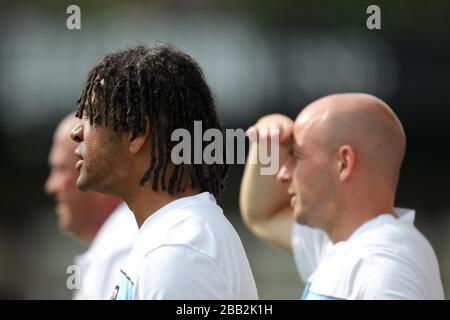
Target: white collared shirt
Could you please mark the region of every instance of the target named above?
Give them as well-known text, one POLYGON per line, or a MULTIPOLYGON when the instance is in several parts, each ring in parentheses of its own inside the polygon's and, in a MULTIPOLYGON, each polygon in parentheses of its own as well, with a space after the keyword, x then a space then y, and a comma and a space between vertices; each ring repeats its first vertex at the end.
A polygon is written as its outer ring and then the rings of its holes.
POLYGON ((415 228, 414 223, 415 211, 407 209, 396 209, 396 217, 390 214, 382 214, 360 226, 347 240, 333 244, 324 231, 297 224, 294 225, 292 232, 292 242, 295 261, 301 277, 306 283, 303 299, 443 299, 444 297, 438 262, 434 251, 427 239, 415 228))
POLYGON ((222 210, 216 203, 212 194, 205 192, 194 196, 184 197, 170 203, 148 217, 141 227, 133 249, 122 271, 122 277, 114 291, 112 299, 258 299, 256 285, 241 240, 233 227, 223 214, 222 210))
POLYGON ((75 294, 74 299, 101 300, 106 299, 110 299, 113 288, 120 274, 120 269, 124 264, 130 252, 138 231, 137 223, 133 214, 125 203, 121 203, 106 220, 97 233, 88 250, 84 253, 75 258, 75 263, 80 267, 81 273, 80 289, 75 294))

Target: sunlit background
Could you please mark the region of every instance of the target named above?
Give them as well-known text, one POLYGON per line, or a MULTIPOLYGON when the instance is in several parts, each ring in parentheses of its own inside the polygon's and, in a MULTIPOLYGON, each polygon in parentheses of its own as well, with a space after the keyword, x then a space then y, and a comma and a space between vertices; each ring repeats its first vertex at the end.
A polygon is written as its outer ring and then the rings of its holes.
MULTIPOLYGON (((0 175, 0 298, 51 299, 68 299, 73 294, 66 287, 66 269, 85 248, 75 240, 58 232, 52 201, 42 191, 48 171, 47 158, 55 125, 64 115, 73 110, 88 70, 109 51, 137 44, 151 44, 159 40, 166 40, 192 55, 202 67, 215 96, 224 126, 228 128, 246 128, 263 115, 277 111, 295 117, 306 104, 326 94, 349 91, 361 91, 373 94, 388 102, 403 122, 408 138, 408 148, 399 186, 397 205, 417 209, 416 225, 432 243, 439 259, 446 296, 450 295, 450 191, 449 182, 450 94, 449 87, 450 65, 450 1, 395 1, 332 1, 270 0, 250 1, 201 0, 141 1, 25 1, 2 2, 0 14, 0 175), (66 9, 72 3, 81 7, 81 30, 68 30, 66 9), (368 30, 366 9, 372 3, 381 7, 381 30, 368 30)), ((300 297, 303 286, 296 271, 292 257, 280 250, 259 241, 246 230, 239 215, 238 195, 243 166, 235 164, 231 171, 222 205, 227 215, 240 234, 250 260, 261 299, 296 299, 300 297)))

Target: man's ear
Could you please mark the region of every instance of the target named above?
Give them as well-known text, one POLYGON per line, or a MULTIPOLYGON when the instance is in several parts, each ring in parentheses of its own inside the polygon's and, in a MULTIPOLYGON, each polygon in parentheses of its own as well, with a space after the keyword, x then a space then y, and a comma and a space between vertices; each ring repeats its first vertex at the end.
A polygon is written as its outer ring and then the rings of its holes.
POLYGON ((343 182, 347 181, 351 176, 352 175, 355 168, 356 158, 356 154, 353 148, 349 145, 344 145, 339 148, 338 152, 339 162, 338 160, 339 179, 343 182))
POLYGON ((127 138, 129 139, 129 149, 130 153, 135 154, 139 153, 144 146, 146 142, 148 139, 150 132, 150 122, 148 117, 146 117, 145 133, 144 133, 140 135, 134 135, 133 132, 130 132, 127 138))

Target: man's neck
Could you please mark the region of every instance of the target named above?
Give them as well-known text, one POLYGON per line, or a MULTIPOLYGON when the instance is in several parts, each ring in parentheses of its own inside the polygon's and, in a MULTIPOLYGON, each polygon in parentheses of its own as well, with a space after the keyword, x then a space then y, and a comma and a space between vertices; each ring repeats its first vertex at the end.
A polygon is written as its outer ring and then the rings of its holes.
POLYGON ((183 193, 170 194, 164 191, 153 191, 150 186, 147 184, 141 187, 139 186, 133 191, 123 198, 134 215, 139 228, 140 228, 147 218, 160 209, 170 203, 181 198, 195 195, 200 193, 200 191, 195 189, 188 189, 183 193))
POLYGON ((382 214, 389 213, 396 217, 393 206, 387 205, 385 206, 375 206, 372 208, 360 208, 357 210, 348 210, 343 214, 333 221, 330 225, 326 230, 330 240, 335 244, 335 243, 348 240, 355 231, 361 226, 367 222, 377 217, 382 214))

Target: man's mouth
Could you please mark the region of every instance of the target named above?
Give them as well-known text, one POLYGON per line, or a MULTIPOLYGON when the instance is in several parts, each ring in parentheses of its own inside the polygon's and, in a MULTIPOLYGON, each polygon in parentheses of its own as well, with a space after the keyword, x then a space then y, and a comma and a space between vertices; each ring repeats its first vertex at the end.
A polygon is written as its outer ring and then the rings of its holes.
POLYGON ((297 199, 297 197, 296 193, 292 190, 288 190, 288 194, 291 198, 290 199, 290 205, 293 207, 297 199))
POLYGON ((80 159, 82 160, 77 161, 76 165, 75 166, 76 170, 78 170, 78 172, 81 168, 84 160, 80 159))
POLYGON ((297 197, 294 195, 292 195, 290 202, 290 204, 293 208, 295 205, 295 204, 297 197))
POLYGON ((79 161, 78 160, 75 166, 75 169, 79 171, 81 168, 84 160, 83 159, 82 155, 81 154, 81 150, 80 152, 79 147, 78 147, 74 150, 74 154, 81 159, 79 161))

